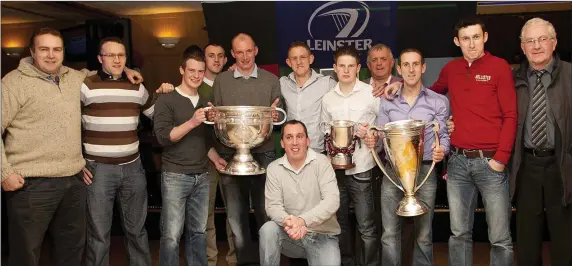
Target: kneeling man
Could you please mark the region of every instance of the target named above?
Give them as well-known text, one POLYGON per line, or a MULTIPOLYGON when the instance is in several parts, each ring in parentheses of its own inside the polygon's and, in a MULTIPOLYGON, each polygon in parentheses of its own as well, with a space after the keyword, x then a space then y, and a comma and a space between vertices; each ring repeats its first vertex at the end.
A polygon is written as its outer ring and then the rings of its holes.
POLYGON ((303 123, 297 120, 291 120, 284 124, 282 131, 281 145, 285 150, 285 156, 274 161, 268 166, 265 190, 265 210, 271 221, 265 223, 260 230, 259 244, 261 265, 269 266, 280 265, 280 254, 295 258, 308 258, 308 265, 340 265, 340 250, 337 236, 341 231, 335 215, 339 205, 339 192, 334 171, 328 158, 308 148, 310 144, 306 127, 303 123))

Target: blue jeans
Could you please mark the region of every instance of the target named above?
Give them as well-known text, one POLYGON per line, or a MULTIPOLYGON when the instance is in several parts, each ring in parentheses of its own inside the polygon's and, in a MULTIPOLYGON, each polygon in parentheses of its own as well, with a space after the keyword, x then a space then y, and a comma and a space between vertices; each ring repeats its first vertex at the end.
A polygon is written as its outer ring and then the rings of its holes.
POLYGON ((147 214, 147 203, 148 199, 146 177, 140 158, 135 161, 122 165, 105 164, 92 161, 87 161, 87 168, 93 173, 93 183, 87 186, 87 229, 86 266, 109 266, 110 237, 113 215, 113 209, 116 198, 119 206, 119 211, 125 235, 125 242, 129 264, 135 266, 151 266, 151 260, 145 223, 147 214))
POLYGON ((280 266, 280 253, 291 258, 307 258, 309 266, 337 266, 341 264, 340 252, 339 248, 338 237, 325 234, 310 232, 303 238, 299 240, 292 240, 280 225, 273 221, 269 221, 262 226, 259 232, 260 265, 267 266, 280 266))
POLYGON ((449 239, 449 265, 472 265, 472 241, 472 232, 474 220, 474 214, 477 203, 477 192, 481 193, 486 213, 486 219, 488 226, 488 237, 491 244, 490 259, 490 265, 513 265, 514 261, 513 254, 513 245, 510 232, 511 207, 510 202, 508 178, 506 171, 498 172, 490 168, 488 164, 489 158, 467 158, 463 155, 453 154, 449 157, 448 168, 447 192, 449 205, 452 235, 449 239))
MULTIPOLYGON (((415 241, 413 253, 413 265, 433 265, 433 258, 432 225, 437 187, 437 178, 434 170, 433 170, 422 187, 416 193, 415 197, 423 203, 429 208, 429 212, 412 218, 399 217, 396 213, 399 203, 403 199, 404 194, 401 190, 391 183, 384 174, 381 197, 382 227, 383 227, 382 240, 382 265, 402 265, 401 258, 401 226, 403 219, 413 219, 415 231, 415 241)), ((417 181, 417 185, 421 184, 429 170, 430 166, 425 164, 421 167, 417 181)), ((392 175, 393 181, 397 180, 392 175)))
POLYGON ((209 198, 209 176, 208 172, 200 174, 181 174, 169 172, 163 172, 161 179, 162 207, 161 214, 161 229, 160 252, 159 262, 160 266, 179 266, 179 246, 180 238, 183 232, 183 227, 185 230, 185 251, 186 265, 191 266, 207 266, 206 243, 206 227, 208 214, 209 198))
MULTIPOLYGON (((250 199, 254 208, 257 225, 257 230, 267 221, 264 202, 264 195, 266 175, 244 176, 233 176, 221 174, 222 193, 225 198, 226 208, 226 214, 232 230, 235 236, 234 241, 237 260, 239 265, 248 264, 259 264, 258 248, 252 239, 252 235, 250 229, 249 215, 250 207, 250 199)), ((266 153, 256 153, 252 154, 254 158, 262 167, 267 168, 270 163, 275 159, 275 152, 268 152, 266 153)), ((220 154, 224 159, 228 161, 232 158, 232 154, 220 154)))
MULTIPOLYGON (((374 220, 374 209, 372 181, 359 181, 351 175, 345 175, 345 170, 336 170, 336 174, 337 182, 340 193, 340 206, 336 214, 339 223, 341 228, 340 241, 340 247, 343 265, 356 265, 352 258, 353 254, 352 249, 352 233, 349 229, 349 210, 350 200, 353 202, 358 231, 360 231, 363 250, 355 252, 358 258, 362 257, 365 266, 377 265, 378 261, 377 229, 374 220)), ((356 174, 363 178, 372 177, 372 169, 362 173, 356 174)))

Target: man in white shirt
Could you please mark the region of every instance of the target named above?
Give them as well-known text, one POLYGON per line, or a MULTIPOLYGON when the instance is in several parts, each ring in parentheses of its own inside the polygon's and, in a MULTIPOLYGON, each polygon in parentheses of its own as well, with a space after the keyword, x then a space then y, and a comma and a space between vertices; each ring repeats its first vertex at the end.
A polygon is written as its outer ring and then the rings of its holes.
POLYGON ((352 47, 342 47, 337 49, 334 56, 335 61, 334 68, 339 81, 331 92, 327 93, 323 98, 321 120, 327 122, 337 120, 348 120, 361 123, 356 135, 361 139, 356 147, 353 156, 354 168, 346 170, 337 170, 336 174, 340 196, 340 207, 337 213, 338 221, 341 227, 340 246, 343 265, 356 265, 352 262, 351 241, 348 218, 349 204, 349 198, 353 202, 358 229, 361 235, 363 252, 356 252, 364 257, 364 265, 377 265, 378 255, 377 229, 374 220, 374 207, 371 181, 372 171, 375 163, 370 151, 363 142, 369 125, 374 123, 379 112, 380 100, 372 95, 372 86, 358 80, 357 75, 360 69, 359 55, 356 49, 352 47))
POLYGON ((314 58, 308 45, 303 42, 293 42, 289 47, 286 63, 292 68, 293 72, 286 76, 282 76, 279 81, 282 95, 285 101, 288 120, 299 120, 305 124, 308 129, 308 136, 310 140, 310 148, 319 153, 323 152, 325 148, 324 143, 324 134, 319 128, 322 99, 325 94, 332 90, 337 82, 330 76, 325 76, 315 71, 309 67, 313 63, 314 58))

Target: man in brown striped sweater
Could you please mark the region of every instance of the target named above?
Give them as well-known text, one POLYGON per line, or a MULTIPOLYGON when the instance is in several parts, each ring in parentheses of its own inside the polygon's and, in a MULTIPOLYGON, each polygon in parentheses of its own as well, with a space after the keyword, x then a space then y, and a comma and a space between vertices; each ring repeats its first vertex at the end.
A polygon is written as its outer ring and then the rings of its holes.
POLYGON ((81 88, 83 148, 88 167, 94 178, 84 178, 87 185, 87 219, 88 223, 86 266, 109 266, 110 233, 112 222, 113 206, 117 195, 126 241, 126 249, 131 265, 150 266, 151 261, 145 224, 147 212, 147 196, 145 172, 139 157, 137 129, 140 113, 152 119, 154 110, 153 93, 141 84, 131 84, 123 73, 126 61, 125 47, 119 38, 112 37, 101 40, 98 58, 103 68, 97 75, 86 78, 81 88))

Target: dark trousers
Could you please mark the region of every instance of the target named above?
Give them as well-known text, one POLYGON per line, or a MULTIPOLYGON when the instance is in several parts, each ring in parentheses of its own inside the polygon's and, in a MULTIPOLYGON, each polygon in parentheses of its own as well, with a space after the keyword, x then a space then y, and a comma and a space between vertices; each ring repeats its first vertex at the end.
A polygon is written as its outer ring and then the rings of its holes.
POLYGON ((53 240, 52 247, 52 261, 49 265, 60 266, 80 266, 86 238, 86 189, 80 172, 74 176, 54 178, 25 178, 25 185, 20 189, 13 192, 7 192, 7 201, 10 251, 9 258, 9 265, 20 266, 38 266, 42 244, 45 233, 49 232, 53 240))
POLYGON ((556 163, 556 157, 537 157, 525 152, 517 178, 516 202, 517 206, 516 221, 517 232, 518 260, 518 265, 543 265, 541 256, 544 225, 546 220, 552 244, 551 249, 551 266, 567 266, 572 265, 572 206, 562 206, 563 188, 560 172, 556 163))

